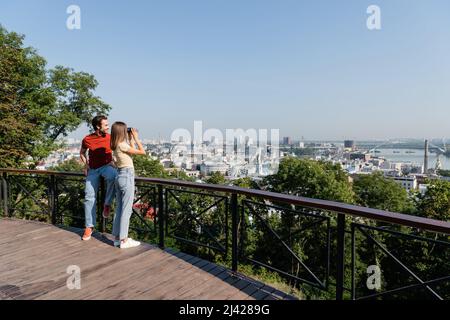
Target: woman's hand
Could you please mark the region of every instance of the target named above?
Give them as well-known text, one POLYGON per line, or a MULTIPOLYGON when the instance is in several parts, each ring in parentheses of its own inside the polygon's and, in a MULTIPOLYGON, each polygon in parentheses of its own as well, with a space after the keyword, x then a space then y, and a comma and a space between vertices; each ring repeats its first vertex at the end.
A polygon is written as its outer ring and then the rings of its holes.
POLYGON ((135 141, 135 140, 131 132, 128 133, 128 138, 129 144, 133 147, 134 147, 135 141))
POLYGON ((133 142, 131 148, 132 149, 129 149, 127 153, 131 155, 145 155, 146 153, 146 152, 140 140, 139 139, 138 133, 136 129, 132 128, 131 131, 132 140, 130 141, 134 141, 137 144, 138 148, 139 149, 135 149, 134 144, 133 142))
POLYGON ((137 130, 134 128, 131 129, 131 134, 135 141, 138 141, 139 139, 137 130))

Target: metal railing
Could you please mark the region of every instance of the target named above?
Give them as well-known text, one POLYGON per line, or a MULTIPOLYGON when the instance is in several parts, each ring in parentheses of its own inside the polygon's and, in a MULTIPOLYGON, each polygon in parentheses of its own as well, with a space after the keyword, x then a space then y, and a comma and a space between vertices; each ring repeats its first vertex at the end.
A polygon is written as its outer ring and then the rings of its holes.
MULTIPOLYGON (((160 247, 178 245, 185 249, 195 248, 198 254, 209 257, 221 256, 222 261, 230 261, 232 271, 238 271, 241 264, 246 263, 269 270, 295 286, 306 285, 324 292, 331 292, 336 299, 373 299, 399 295, 418 290, 427 297, 446 300, 450 293, 450 264, 446 258, 450 257, 450 222, 436 220, 335 202, 224 185, 216 185, 175 180, 136 177, 136 194, 131 226, 134 231, 158 243, 160 247), (406 282, 393 287, 382 289, 365 288, 365 264, 357 265, 361 257, 389 267, 381 278, 386 279, 387 271, 392 271, 393 277, 406 282), (439 273, 438 277, 424 280, 419 271, 407 264, 425 263, 423 256, 413 260, 410 254, 426 247, 429 261, 443 260, 433 268, 433 275, 439 273), (405 253, 410 256, 400 258, 405 253), (430 257, 435 252, 438 257, 430 257)), ((1 190, 2 210, 5 217, 27 217, 32 214, 54 224, 74 223, 82 227, 84 220, 83 202, 84 176, 80 173, 9 169, 0 169, 2 177, 1 190)), ((101 232, 107 231, 111 224, 98 214, 98 224, 101 232)), ((99 189, 97 213, 101 212, 101 204, 104 197, 104 183, 99 189)))

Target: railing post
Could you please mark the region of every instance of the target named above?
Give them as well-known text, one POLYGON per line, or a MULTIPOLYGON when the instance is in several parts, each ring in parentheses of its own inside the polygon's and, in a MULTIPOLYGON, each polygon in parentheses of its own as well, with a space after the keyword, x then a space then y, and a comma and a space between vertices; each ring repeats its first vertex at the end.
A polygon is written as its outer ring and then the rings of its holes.
POLYGON ((336 272, 337 270, 336 279, 336 300, 343 300, 344 285, 345 251, 345 214, 338 214, 337 219, 337 261, 336 272))
POLYGON ((56 200, 56 179, 54 175, 50 175, 49 192, 49 206, 51 218, 51 222, 54 226, 56 223, 56 215, 57 211, 56 200))
POLYGON ((165 211, 163 192, 163 187, 162 185, 158 185, 158 210, 157 214, 158 214, 159 235, 159 247, 163 250, 165 245, 164 232, 164 209, 165 211))
POLYGON ((7 217, 9 216, 8 207, 8 192, 7 177, 7 173, 5 172, 3 173, 2 182, 3 200, 3 204, 4 216, 7 217))
POLYGON ((232 218, 232 271, 237 272, 238 268, 238 217, 239 219, 238 212, 238 200, 237 195, 238 194, 234 193, 231 196, 231 201, 230 205, 232 218))

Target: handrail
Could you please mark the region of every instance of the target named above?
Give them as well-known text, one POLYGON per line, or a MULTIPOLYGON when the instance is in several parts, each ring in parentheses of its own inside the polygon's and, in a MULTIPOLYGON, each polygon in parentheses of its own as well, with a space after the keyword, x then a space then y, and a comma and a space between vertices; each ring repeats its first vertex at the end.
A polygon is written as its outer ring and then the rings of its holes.
MULTIPOLYGON (((141 182, 160 185, 173 186, 205 190, 258 197, 305 207, 325 210, 340 213, 344 213, 356 217, 360 217, 426 230, 450 235, 450 222, 446 221, 437 220, 399 213, 380 210, 326 200, 316 199, 265 191, 225 185, 218 185, 202 183, 184 181, 173 179, 135 177, 137 182, 141 182)), ((0 168, 0 173, 31 174, 58 176, 74 176, 83 177, 83 173, 39 170, 15 169, 4 169, 0 168)))

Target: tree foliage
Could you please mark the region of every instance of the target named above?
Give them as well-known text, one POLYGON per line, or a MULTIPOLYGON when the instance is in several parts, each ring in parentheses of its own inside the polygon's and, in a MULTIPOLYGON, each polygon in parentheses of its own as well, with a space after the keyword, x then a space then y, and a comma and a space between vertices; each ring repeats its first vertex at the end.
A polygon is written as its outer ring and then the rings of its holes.
POLYGON ((339 201, 349 203, 354 203, 354 194, 348 178, 344 171, 337 165, 326 162, 321 162, 305 159, 301 159, 290 157, 282 159, 279 166, 279 170, 276 174, 266 177, 262 184, 265 188, 271 191, 313 198, 339 201))
POLYGON ((109 113, 110 107, 93 93, 99 84, 93 76, 84 72, 76 72, 72 69, 60 66, 50 69, 46 69, 46 60, 33 48, 24 46, 24 36, 11 32, 0 26, 0 167, 10 167, 31 166, 48 155, 60 146, 59 139, 65 137, 77 128, 84 122, 89 123, 93 116, 100 113, 105 114, 109 113))
POLYGON ((423 194, 417 194, 416 201, 415 200, 418 213, 422 216, 433 219, 448 221, 450 220, 450 182, 439 180, 431 180, 428 184, 427 191, 423 194))
POLYGON ((373 173, 375 174, 365 175, 357 178, 353 185, 353 189, 356 195, 356 201, 359 205, 372 208, 396 212, 407 212, 412 210, 411 206, 411 202, 409 199, 407 191, 394 181, 384 177, 382 173, 373 173))
POLYGON ((225 184, 226 182, 225 176, 219 172, 213 172, 209 177, 205 179, 205 182, 211 184, 225 184))

